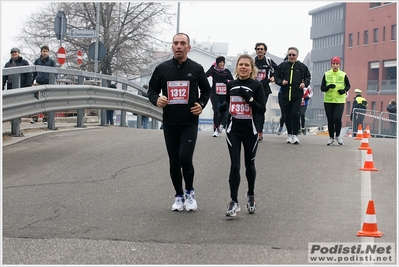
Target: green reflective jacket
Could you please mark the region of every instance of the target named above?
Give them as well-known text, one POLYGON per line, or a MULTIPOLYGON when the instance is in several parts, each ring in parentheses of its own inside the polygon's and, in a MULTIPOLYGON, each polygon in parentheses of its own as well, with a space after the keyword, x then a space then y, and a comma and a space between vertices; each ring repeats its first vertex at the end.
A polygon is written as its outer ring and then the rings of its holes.
POLYGON ((327 87, 330 84, 334 84, 337 86, 334 88, 330 88, 324 95, 324 102, 327 103, 345 103, 346 98, 346 94, 339 95, 338 90, 345 89, 346 85, 345 84, 345 79, 346 73, 340 70, 336 71, 335 73, 332 69, 326 72, 325 73, 325 78, 327 87))

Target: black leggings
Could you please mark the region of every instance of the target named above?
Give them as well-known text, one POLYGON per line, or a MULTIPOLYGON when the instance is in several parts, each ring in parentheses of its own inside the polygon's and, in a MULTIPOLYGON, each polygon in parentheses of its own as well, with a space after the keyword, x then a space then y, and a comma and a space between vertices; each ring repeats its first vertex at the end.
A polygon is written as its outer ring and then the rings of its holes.
POLYGON ((194 174, 194 168, 192 160, 198 133, 198 124, 180 126, 164 124, 163 129, 166 146, 169 158, 170 170, 170 176, 177 195, 184 195, 182 178, 184 178, 186 190, 194 190, 193 186, 194 174))
POLYGON ((288 135, 289 134, 298 135, 299 125, 299 113, 301 105, 301 98, 297 100, 290 101, 283 99, 283 105, 285 120, 288 135))
POLYGON ((344 109, 344 103, 324 103, 324 107, 327 119, 328 127, 329 134, 330 138, 334 138, 334 134, 335 132, 335 136, 339 136, 341 131, 342 125, 342 117, 344 109))
POLYGON ((223 103, 225 100, 225 95, 218 95, 213 93, 211 96, 211 100, 213 112, 213 123, 214 131, 219 128, 220 125, 223 121, 226 112, 219 112, 219 105, 223 103))
POLYGON ((300 109, 300 122, 301 128, 305 128, 305 114, 307 109, 307 105, 302 105, 300 109))
POLYGON ((279 121, 279 126, 282 127, 283 127, 283 126, 285 122, 285 118, 283 105, 283 101, 281 92, 279 92, 278 95, 278 103, 280 108, 281 114, 279 121))
POLYGON ((247 194, 254 195, 255 180, 256 176, 255 162, 255 158, 258 145, 257 141, 258 137, 257 135, 243 136, 239 136, 233 133, 226 133, 226 139, 229 151, 231 162, 230 172, 229 176, 230 194, 232 200, 238 202, 238 191, 240 183, 240 166, 241 144, 242 142, 244 149, 244 156, 246 172, 245 171, 248 185, 248 189, 247 194))

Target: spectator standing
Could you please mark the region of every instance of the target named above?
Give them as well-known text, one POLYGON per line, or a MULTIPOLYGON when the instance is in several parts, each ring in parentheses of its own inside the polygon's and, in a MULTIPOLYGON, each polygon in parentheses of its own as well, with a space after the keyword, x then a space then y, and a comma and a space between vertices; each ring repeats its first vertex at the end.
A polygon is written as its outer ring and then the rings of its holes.
POLYGON ((389 103, 386 109, 390 113, 389 116, 391 128, 391 134, 394 136, 396 136, 397 121, 397 117, 396 112, 397 114, 397 109, 396 100, 394 99, 392 99, 389 103))
MULTIPOLYGON (((50 67, 56 67, 56 63, 53 59, 49 57, 49 46, 45 45, 41 47, 41 54, 39 58, 38 58, 34 61, 34 65, 50 67)), ((36 85, 49 84, 49 73, 41 72, 35 72, 33 73, 33 77, 32 84, 36 79, 36 85)))
POLYGON ((213 64, 211 66, 206 73, 206 77, 212 77, 212 90, 211 99, 212 107, 214 115, 213 116, 213 126, 214 130, 213 137, 218 137, 221 132, 221 127, 223 120, 225 116, 225 112, 219 112, 219 106, 225 101, 226 91, 226 87, 228 82, 234 79, 229 69, 225 68, 225 57, 220 56, 216 58, 216 62, 213 64))
POLYGON ((283 105, 285 120, 288 135, 286 143, 299 144, 298 134, 299 130, 299 114, 303 93, 303 89, 309 86, 311 77, 308 67, 297 59, 300 51, 295 47, 289 47, 287 53, 288 57, 288 61, 281 63, 278 67, 275 76, 275 81, 277 85, 281 86, 281 94, 283 105))
POLYGON ((329 146, 334 144, 334 132, 335 134, 335 139, 339 145, 343 145, 343 141, 340 135, 341 130, 342 126, 342 117, 344 109, 346 98, 346 94, 350 88, 350 83, 346 73, 340 70, 340 65, 341 61, 339 57, 336 56, 331 59, 331 69, 323 74, 321 85, 321 91, 324 92, 324 107, 327 119, 329 136, 329 140, 326 144, 329 146))
POLYGON ((256 175, 255 160, 258 144, 258 133, 254 119, 256 114, 264 114, 266 110, 265 105, 265 93, 261 82, 256 80, 257 69, 253 58, 247 54, 243 54, 239 56, 236 64, 235 75, 237 79, 232 81, 227 84, 227 89, 226 100, 220 107, 220 112, 229 110, 227 122, 226 135, 226 139, 231 162, 229 178, 230 194, 231 200, 227 206, 226 216, 233 217, 240 211, 238 200, 238 191, 240 183, 240 171, 241 143, 244 149, 245 172, 248 184, 246 209, 248 213, 254 213, 256 208, 255 203, 255 196, 254 192, 256 175))
MULTIPOLYGON (((114 124, 114 110, 107 110, 106 113, 106 124, 109 125, 113 126, 114 124)), ((115 89, 117 88, 116 84, 111 84, 107 87, 115 89)))
POLYGON ((354 91, 356 95, 355 96, 353 100, 352 109, 350 116, 350 120, 353 121, 353 129, 358 129, 358 125, 360 124, 363 130, 363 121, 365 116, 364 113, 366 112, 366 108, 368 104, 365 98, 361 96, 362 92, 360 89, 355 89, 354 91))
MULTIPOLYGON (((255 51, 257 56, 255 58, 255 66, 257 67, 258 71, 256 78, 262 85, 265 92, 265 104, 264 102, 265 107, 268 100, 269 96, 272 92, 269 83, 273 83, 274 81, 275 70, 277 69, 277 64, 270 58, 265 56, 267 52, 267 47, 265 43, 255 43, 255 51)), ((265 119, 265 114, 255 114, 255 121, 258 131, 258 140, 261 141, 263 140, 263 130, 265 119)))
POLYGON ((175 191, 175 201, 172 206, 172 210, 177 211, 182 211, 185 206, 187 211, 197 210, 197 204, 193 187, 194 177, 193 155, 198 133, 199 116, 205 107, 211 95, 211 88, 202 66, 188 57, 188 52, 191 50, 190 39, 188 35, 184 33, 177 33, 173 38, 172 45, 173 58, 158 65, 155 69, 150 80, 148 94, 150 102, 154 105, 163 108, 163 130, 166 147, 169 158, 169 169, 170 175, 175 191), (186 192, 183 191, 183 183, 182 179, 184 179, 186 192))
MULTIPOLYGON (((39 58, 38 58, 34 61, 34 65, 44 66, 49 67, 56 67, 56 63, 53 59, 49 57, 49 46, 45 45, 41 47, 41 54, 39 58)), ((41 72, 33 72, 33 74, 32 85, 36 85, 49 84, 49 73, 41 72), (36 83, 34 83, 35 81, 36 79, 36 83)), ((44 113, 43 120, 44 123, 46 123, 48 117, 47 113, 44 113)), ((35 123, 36 120, 37 122, 37 116, 33 116, 31 123, 35 123)))
MULTIPOLYGON (((144 129, 148 129, 149 117, 144 115, 142 115, 142 128, 144 129)), ((147 98, 148 98, 148 93, 149 92, 145 93, 141 93, 141 95, 147 98)), ((143 85, 143 88, 147 90, 148 91, 148 86, 149 85, 143 85)))
MULTIPOLYGON (((29 62, 21 57, 19 48, 15 47, 13 47, 10 52, 11 56, 10 60, 5 64, 4 68, 15 67, 26 66, 30 66, 29 62)), ((21 76, 21 84, 20 82, 21 87, 30 87, 32 84, 32 73, 28 72, 30 73, 22 73, 21 76)), ((8 90, 13 89, 13 77, 16 77, 12 75, 3 75, 3 79, 2 90, 6 90, 5 86, 7 83, 7 88, 8 90)))
POLYGON ((310 85, 309 86, 303 89, 304 93, 302 99, 300 111, 300 124, 301 128, 300 130, 303 135, 306 135, 305 120, 305 115, 307 108, 309 100, 313 95, 313 92, 310 85))

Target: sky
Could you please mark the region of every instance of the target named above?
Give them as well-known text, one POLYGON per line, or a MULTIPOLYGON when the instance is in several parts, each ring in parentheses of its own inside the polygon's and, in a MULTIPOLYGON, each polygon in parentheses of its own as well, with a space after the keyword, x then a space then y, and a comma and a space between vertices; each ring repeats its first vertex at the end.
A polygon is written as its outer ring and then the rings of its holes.
MULTIPOLYGON (((299 49, 299 60, 303 60, 307 53, 311 51, 312 43, 310 37, 311 17, 308 12, 319 7, 333 3, 333 1, 201 1, 193 2, 183 0, 180 4, 180 32, 185 32, 194 40, 198 43, 205 42, 219 42, 228 43, 228 56, 234 56, 245 52, 252 53, 256 42, 264 42, 268 47, 268 52, 279 57, 284 57, 288 47, 295 46, 299 49)), ((10 57, 9 51, 14 46, 18 46, 18 41, 14 40, 19 36, 20 29, 27 17, 44 6, 48 1, 1 1, 1 47, 0 51, 2 67, 10 57)), ((170 41, 176 32, 177 18, 170 31, 165 33, 165 36, 159 36, 160 40, 170 41)), ((170 5, 174 6, 177 14, 177 2, 167 1, 170 5)), ((23 56, 23 50, 20 55, 23 56)))

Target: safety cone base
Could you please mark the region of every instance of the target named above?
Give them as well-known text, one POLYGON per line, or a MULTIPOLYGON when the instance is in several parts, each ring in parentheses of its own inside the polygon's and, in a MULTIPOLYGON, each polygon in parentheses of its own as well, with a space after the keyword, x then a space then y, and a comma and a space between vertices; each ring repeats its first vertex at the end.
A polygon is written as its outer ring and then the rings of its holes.
POLYGON ((378 169, 373 167, 374 168, 368 168, 362 167, 364 168, 359 168, 359 170, 366 171, 378 171, 378 169))
POLYGON ((373 237, 381 237, 383 233, 380 231, 376 231, 372 232, 360 230, 359 232, 358 230, 357 236, 373 237))

